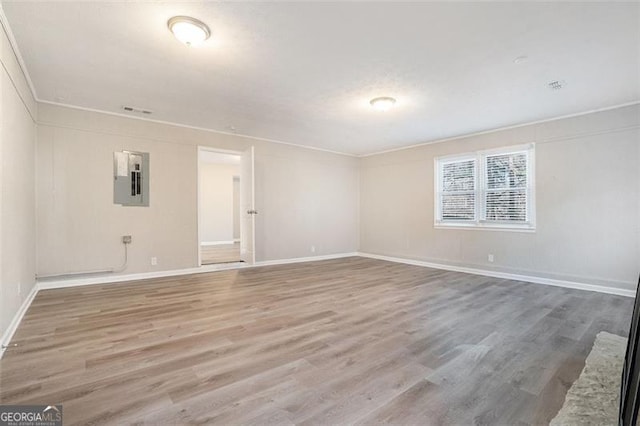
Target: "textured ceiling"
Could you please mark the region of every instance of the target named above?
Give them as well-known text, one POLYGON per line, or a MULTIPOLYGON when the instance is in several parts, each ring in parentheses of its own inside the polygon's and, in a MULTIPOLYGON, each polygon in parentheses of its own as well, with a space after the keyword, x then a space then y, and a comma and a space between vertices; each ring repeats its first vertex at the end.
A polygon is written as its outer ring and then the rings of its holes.
POLYGON ((477 3, 328 3, 54 2, 6 1, 2 4, 40 99, 119 113, 123 104, 152 110, 155 119, 355 154, 363 154, 640 100, 640 5, 636 3, 539 3, 531 2, 477 3), (191 15, 209 24, 213 37, 201 48, 188 48, 178 42, 166 28, 166 21, 173 15, 191 15), (385 114, 372 109, 367 102, 377 96, 395 96, 398 106, 385 114), (565 79, 566 87, 558 91, 549 90, 547 82, 565 79), (524 54, 529 59, 516 65, 513 59, 524 54))

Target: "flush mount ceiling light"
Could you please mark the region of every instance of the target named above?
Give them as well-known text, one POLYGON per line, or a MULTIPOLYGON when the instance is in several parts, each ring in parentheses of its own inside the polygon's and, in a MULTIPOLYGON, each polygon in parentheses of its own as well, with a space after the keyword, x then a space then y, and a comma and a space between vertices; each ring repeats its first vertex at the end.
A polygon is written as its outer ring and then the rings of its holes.
POLYGON ((206 24, 194 18, 185 16, 175 16, 168 21, 167 25, 169 29, 179 41, 189 46, 196 46, 201 44, 210 37, 210 30, 206 24))
POLYGON ((381 111, 386 111, 390 109, 395 105, 396 101, 394 98, 390 97, 379 97, 375 98, 370 101, 370 105, 375 109, 381 111))

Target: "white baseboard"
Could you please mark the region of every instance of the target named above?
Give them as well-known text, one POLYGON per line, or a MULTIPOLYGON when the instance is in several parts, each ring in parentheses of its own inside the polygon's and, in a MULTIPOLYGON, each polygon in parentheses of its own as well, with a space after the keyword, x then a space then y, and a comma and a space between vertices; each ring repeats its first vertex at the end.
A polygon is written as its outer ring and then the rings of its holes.
POLYGON ((210 272, 227 269, 235 269, 250 266, 240 263, 228 263, 230 264, 210 265, 204 265, 200 267, 187 268, 172 270, 167 270, 119 275, 104 275, 89 277, 61 279, 62 280, 46 280, 38 281, 39 288, 40 290, 72 287, 90 285, 117 283, 124 282, 167 277, 210 272))
POLYGON ((0 339, 0 360, 11 341, 11 340, 24 316, 35 297, 38 291, 38 285, 36 282, 33 287, 14 316, 12 320, 0 339))
POLYGON ((591 284, 533 276, 501 272, 468 267, 456 266, 402 258, 359 252, 358 256, 387 261, 450 271, 467 273, 472 274, 534 283, 539 284, 583 290, 623 296, 628 297, 635 297, 635 290, 630 290, 591 284))
POLYGON ((79 277, 53 280, 49 279, 37 281, 21 306, 16 313, 0 341, 2 348, 0 352, 0 359, 4 353, 5 347, 9 344, 23 317, 38 292, 43 290, 91 285, 117 283, 157 278, 204 273, 235 269, 307 262, 326 260, 357 256, 356 252, 306 257, 255 262, 253 266, 241 262, 210 265, 204 265, 199 267, 119 275, 105 275, 86 277, 79 277))
POLYGON ((358 256, 358 252, 354 252, 350 253, 344 253, 325 255, 306 257, 283 259, 256 262, 256 266, 262 266, 277 265, 297 263, 306 262, 316 261, 337 259, 341 258, 358 256))
POLYGON ((38 286, 39 290, 62 288, 89 285, 116 283, 166 277, 204 273, 226 270, 285 264, 315 261, 335 259, 359 255, 354 252, 352 253, 342 253, 329 255, 262 261, 257 262, 253 265, 249 265, 241 262, 207 265, 198 267, 129 274, 119 275, 105 275, 77 278, 71 278, 56 280, 44 280, 38 281, 38 286))
MULTIPOLYGON (((582 290, 593 291, 629 297, 635 297, 635 291, 576 282, 493 271, 474 268, 448 265, 416 260, 357 252, 316 256, 255 262, 254 266, 241 263, 233 263, 213 265, 206 265, 199 267, 121 275, 104 275, 95 277, 75 278, 60 280, 45 280, 37 281, 4 333, 0 342, 4 346, 9 344, 23 317, 39 290, 41 290, 99 284, 106 284, 175 276, 204 273, 234 269, 268 266, 327 260, 358 256, 381 260, 445 270, 534 283, 582 290)), ((0 353, 0 359, 4 351, 4 347, 0 353)))
POLYGON ((224 245, 228 245, 233 244, 237 242, 239 242, 239 240, 227 240, 223 241, 217 241, 201 242, 200 245, 203 246, 207 246, 224 245))

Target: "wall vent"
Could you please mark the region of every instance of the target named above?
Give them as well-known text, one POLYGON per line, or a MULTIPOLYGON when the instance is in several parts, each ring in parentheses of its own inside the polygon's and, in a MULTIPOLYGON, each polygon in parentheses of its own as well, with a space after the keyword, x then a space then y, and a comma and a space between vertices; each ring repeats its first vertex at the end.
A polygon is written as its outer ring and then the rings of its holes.
POLYGON ((136 107, 128 106, 122 106, 123 110, 129 112, 141 113, 142 114, 149 115, 153 113, 152 111, 136 107))
POLYGON ((552 81, 548 83, 548 87, 552 90, 559 90, 565 87, 566 86, 566 82, 563 80, 555 80, 557 81, 552 81))

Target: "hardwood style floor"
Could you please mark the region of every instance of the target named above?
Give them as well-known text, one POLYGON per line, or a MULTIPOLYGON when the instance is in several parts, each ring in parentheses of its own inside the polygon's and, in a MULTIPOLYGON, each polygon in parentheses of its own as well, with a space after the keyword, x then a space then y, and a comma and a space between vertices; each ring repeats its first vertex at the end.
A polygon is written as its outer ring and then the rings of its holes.
POLYGON ((630 298, 524 283, 355 257, 346 259, 235 270, 154 280, 40 291, 12 340, 19 346, 8 349, 0 364, 0 400, 2 404, 19 403, 63 404, 65 424, 180 424, 189 423, 250 424, 490 424, 512 425, 545 424, 558 412, 568 388, 579 375, 598 331, 626 335, 633 302, 630 298))
POLYGON ((240 243, 235 243, 233 244, 226 244, 207 246, 201 246, 201 265, 223 263, 240 262, 240 243))

